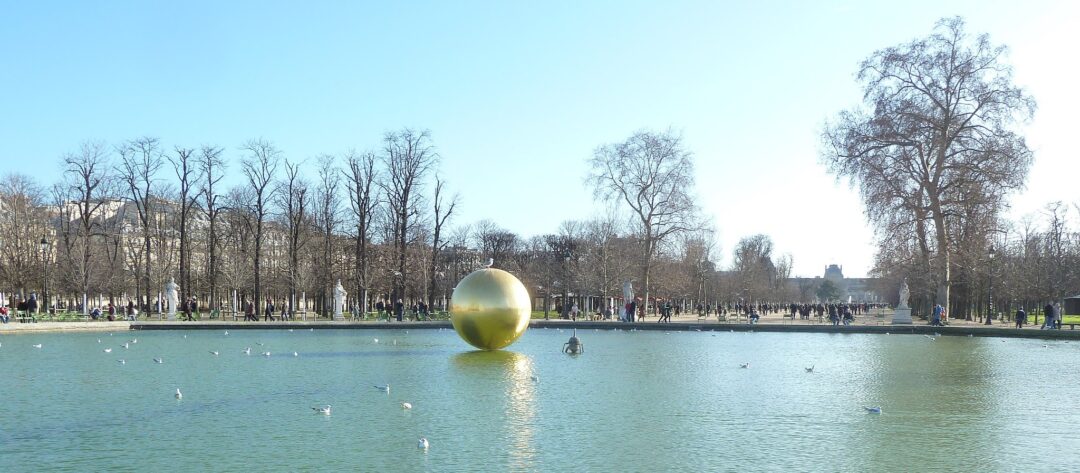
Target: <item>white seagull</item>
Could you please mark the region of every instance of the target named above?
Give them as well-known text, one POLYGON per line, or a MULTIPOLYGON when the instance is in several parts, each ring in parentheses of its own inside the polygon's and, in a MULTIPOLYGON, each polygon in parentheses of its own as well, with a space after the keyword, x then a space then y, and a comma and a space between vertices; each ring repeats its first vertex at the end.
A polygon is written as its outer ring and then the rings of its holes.
POLYGON ((124 359, 121 359, 117 360, 117 362, 123 365, 124 364, 126 364, 126 361, 124 359))
POLYGON ((379 342, 378 338, 373 338, 373 343, 378 344, 379 342))
POLYGON ((264 356, 268 357, 271 356, 271 352, 267 351, 263 353, 263 357, 264 356))
POLYGON ((227 329, 225 332, 224 330, 224 335, 227 336, 229 335, 229 333, 227 329))
POLYGON ((402 408, 406 410, 412 409, 412 407, 411 403, 407 402, 402 402, 401 405, 402 408))
POLYGON ((39 349, 42 348, 42 344, 38 343, 40 344, 35 344, 31 346, 39 349))
POLYGON ((250 355, 251 351, 251 347, 247 347, 242 350, 242 354, 243 353, 247 355, 250 355))
POLYGON ((103 351, 106 353, 111 353, 112 349, 113 348, 105 348, 103 351))
POLYGON ((129 343, 126 343, 122 345, 124 349, 129 349, 129 343))
POLYGON ((864 408, 868 413, 875 414, 880 414, 883 412, 882 411, 881 407, 880 407, 874 406, 876 407, 864 407, 864 408))
POLYGON ((313 410, 318 414, 326 415, 327 416, 331 415, 331 405, 327 405, 324 407, 312 407, 313 410))
POLYGON ((429 446, 429 442, 428 441, 425 437, 421 437, 418 441, 417 448, 420 449, 424 450, 428 450, 429 446))
POLYGON ((181 400, 183 396, 179 388, 176 389, 175 397, 177 400, 181 400))
POLYGON ((390 384, 387 384, 382 386, 378 385, 374 385, 374 387, 389 394, 390 392, 390 384))
POLYGON ((813 373, 816 365, 812 365, 811 367, 806 367, 805 370, 808 373, 813 373))
POLYGON ((293 355, 294 357, 298 357, 298 352, 294 352, 293 355))
POLYGON ((750 368, 750 362, 748 362, 740 364, 740 368, 746 369, 750 368))
POLYGON ((491 268, 493 265, 493 258, 488 258, 487 262, 482 266, 485 268, 491 268))
POLYGON ((137 343, 137 339, 133 339, 129 342, 132 344, 136 344, 137 343))
POLYGON ((163 364, 163 358, 153 358, 154 362, 158 364, 163 364))
POLYGON ((208 352, 215 356, 217 356, 219 355, 219 351, 212 351, 208 352))

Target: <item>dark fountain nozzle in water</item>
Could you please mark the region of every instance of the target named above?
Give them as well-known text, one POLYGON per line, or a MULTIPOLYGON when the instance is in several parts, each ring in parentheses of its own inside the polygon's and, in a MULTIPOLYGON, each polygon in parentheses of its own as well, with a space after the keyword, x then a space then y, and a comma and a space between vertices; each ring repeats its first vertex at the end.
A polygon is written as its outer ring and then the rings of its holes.
POLYGON ((583 345, 580 341, 576 335, 576 330, 575 328, 573 334, 567 343, 565 343, 563 349, 564 353, 574 355, 582 354, 584 351, 583 345))

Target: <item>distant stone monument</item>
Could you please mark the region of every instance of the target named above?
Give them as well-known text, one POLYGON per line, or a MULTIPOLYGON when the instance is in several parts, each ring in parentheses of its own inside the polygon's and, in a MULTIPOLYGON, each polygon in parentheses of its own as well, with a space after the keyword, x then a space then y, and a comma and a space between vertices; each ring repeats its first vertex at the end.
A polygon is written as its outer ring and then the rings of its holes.
POLYGON ((912 324, 911 311, 910 307, 908 306, 910 295, 909 287, 905 279, 902 283, 899 294, 899 303, 895 310, 891 324, 912 324))
POLYGON ((345 297, 347 293, 343 287, 339 279, 333 291, 334 297, 333 320, 344 320, 343 313, 344 309, 345 297))
POLYGON ((178 304, 178 286, 172 277, 170 280, 165 286, 165 297, 167 304, 167 320, 172 321, 176 321, 176 312, 178 304))

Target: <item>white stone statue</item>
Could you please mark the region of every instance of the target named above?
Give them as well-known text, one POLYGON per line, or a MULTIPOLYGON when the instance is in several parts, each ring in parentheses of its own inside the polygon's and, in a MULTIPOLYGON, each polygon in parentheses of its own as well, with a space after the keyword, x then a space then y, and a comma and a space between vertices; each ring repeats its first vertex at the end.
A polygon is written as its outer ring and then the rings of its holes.
POLYGON ((167 308, 167 318, 171 320, 175 319, 178 303, 178 286, 172 277, 170 280, 165 286, 165 298, 168 305, 167 308))
POLYGON ((910 293, 909 287, 907 283, 905 278, 902 283, 899 294, 899 303, 898 308, 908 308, 910 293))
POLYGON ((347 291, 343 287, 339 279, 333 291, 334 295, 334 314, 333 316, 335 320, 339 320, 343 319, 343 315, 345 300, 345 296, 347 295, 347 291))

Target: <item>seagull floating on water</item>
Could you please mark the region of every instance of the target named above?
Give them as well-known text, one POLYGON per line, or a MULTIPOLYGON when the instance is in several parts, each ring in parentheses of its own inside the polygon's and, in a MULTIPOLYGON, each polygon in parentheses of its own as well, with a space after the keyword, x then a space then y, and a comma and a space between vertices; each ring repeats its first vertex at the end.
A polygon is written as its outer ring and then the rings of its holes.
POLYGON ((110 348, 105 348, 103 351, 106 353, 111 353, 112 349, 110 348))
POLYGON ((868 413, 875 414, 879 414, 883 413, 881 407, 875 407, 865 407, 864 408, 868 413))
POLYGON ((331 415, 331 405, 327 405, 324 407, 312 407, 313 410, 318 414, 326 415, 327 416, 331 415))
POLYGON ((42 348, 42 344, 38 343, 40 344, 35 344, 31 346, 39 349, 42 348))
POLYGON ((242 352, 243 353, 247 355, 250 355, 251 349, 250 347, 247 347, 243 349, 242 352))
POLYGON ((130 342, 131 344, 135 344, 137 343, 137 339, 135 339, 133 338, 130 342))
POLYGON ((806 367, 805 370, 808 373, 813 373, 816 365, 812 365, 811 367, 806 367))
POLYGON ((538 376, 534 375, 532 375, 531 377, 530 375, 530 380, 536 383, 539 383, 539 379, 538 376))
POLYGON ((97 343, 101 343, 101 340, 99 339, 97 339, 97 343))
POLYGON ((373 343, 379 343, 379 342, 378 338, 373 338, 373 343))
POLYGON ((217 356, 219 355, 219 351, 212 351, 208 352, 215 356, 217 356))
POLYGON ((259 346, 264 346, 264 343, 256 341, 258 342, 255 343, 259 346))
POLYGON ((421 437, 418 441, 417 448, 419 449, 426 450, 429 448, 429 444, 428 440, 424 437, 421 437))
POLYGON ((389 394, 390 392, 390 384, 387 384, 382 386, 378 385, 374 385, 374 387, 389 394))
POLYGON ((294 350, 293 356, 296 357, 298 356, 298 352, 295 352, 294 350))
POLYGON ((176 389, 175 397, 177 400, 181 400, 183 396, 179 388, 176 389))
POLYGON ((229 335, 229 333, 227 329, 225 332, 224 330, 224 335, 227 335, 225 336, 229 335))
POLYGON ((402 402, 401 405, 402 408, 406 410, 412 409, 413 406, 408 402, 402 402))
POLYGON ((158 364, 163 364, 163 358, 153 358, 154 362, 158 364))
POLYGON ((748 362, 740 364, 740 368, 747 369, 750 367, 750 362, 748 362))
POLYGON ((270 355, 271 357, 271 352, 267 351, 265 352, 263 352, 263 356, 269 357, 270 355))
POLYGON ((924 333, 924 337, 925 337, 932 341, 936 340, 935 338, 929 335, 925 335, 924 333))
POLYGON ((116 361, 121 364, 126 364, 126 361, 124 359, 120 359, 116 361))

